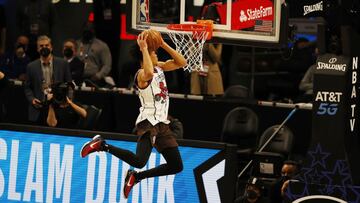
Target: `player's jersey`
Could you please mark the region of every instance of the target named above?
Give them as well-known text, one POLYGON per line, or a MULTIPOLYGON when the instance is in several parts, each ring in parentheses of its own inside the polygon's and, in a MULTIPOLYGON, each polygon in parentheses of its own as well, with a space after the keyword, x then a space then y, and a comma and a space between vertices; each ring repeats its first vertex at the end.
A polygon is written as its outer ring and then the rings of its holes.
MULTIPOLYGON (((137 124, 142 121, 147 119, 152 125, 156 125, 156 124, 161 122, 167 124, 171 122, 167 119, 168 115, 169 101, 169 96, 164 73, 162 69, 156 66, 154 68, 154 75, 152 80, 151 80, 146 88, 142 89, 138 87, 139 93, 138 95, 141 103, 140 112, 138 117, 136 121, 136 125, 137 124)), ((137 81, 137 73, 134 80, 137 81)))

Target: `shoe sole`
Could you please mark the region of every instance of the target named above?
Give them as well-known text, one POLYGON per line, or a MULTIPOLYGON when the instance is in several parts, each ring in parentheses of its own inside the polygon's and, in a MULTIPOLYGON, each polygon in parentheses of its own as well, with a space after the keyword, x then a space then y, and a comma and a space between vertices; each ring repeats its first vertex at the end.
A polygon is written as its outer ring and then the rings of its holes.
POLYGON ((83 157, 81 152, 82 152, 85 147, 91 142, 96 139, 102 138, 101 137, 101 135, 97 135, 93 137, 91 141, 86 142, 82 147, 80 151, 80 157, 84 158, 86 156, 83 157))

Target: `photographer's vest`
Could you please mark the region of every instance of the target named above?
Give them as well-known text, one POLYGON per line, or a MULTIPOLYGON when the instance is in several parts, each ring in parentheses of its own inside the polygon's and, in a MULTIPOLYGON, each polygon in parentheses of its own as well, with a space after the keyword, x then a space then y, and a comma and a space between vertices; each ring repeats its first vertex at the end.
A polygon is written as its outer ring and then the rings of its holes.
MULTIPOLYGON (((167 124, 171 122, 167 118, 168 114, 169 102, 169 96, 164 73, 162 69, 156 66, 154 68, 154 74, 152 79, 149 83, 147 87, 143 89, 137 87, 139 91, 138 95, 141 103, 140 112, 138 117, 136 121, 136 124, 144 120, 148 120, 152 125, 156 125, 156 124, 161 122, 167 124)), ((135 82, 137 80, 138 71, 135 77, 135 82)))

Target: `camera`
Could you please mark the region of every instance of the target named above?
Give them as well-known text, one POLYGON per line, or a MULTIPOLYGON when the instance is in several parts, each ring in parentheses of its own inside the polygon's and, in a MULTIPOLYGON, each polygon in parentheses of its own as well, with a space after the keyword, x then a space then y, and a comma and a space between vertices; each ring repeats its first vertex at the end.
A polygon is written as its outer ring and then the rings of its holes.
POLYGON ((50 93, 54 94, 53 95, 53 98, 49 101, 46 103, 56 105, 65 104, 67 101, 67 97, 71 97, 69 94, 70 88, 73 89, 74 89, 74 84, 70 82, 59 82, 51 85, 51 89, 50 93))
POLYGON ((55 104, 62 104, 66 102, 66 98, 68 94, 68 90, 69 88, 67 83, 54 83, 51 88, 51 92, 53 95, 52 101, 51 102, 55 104))

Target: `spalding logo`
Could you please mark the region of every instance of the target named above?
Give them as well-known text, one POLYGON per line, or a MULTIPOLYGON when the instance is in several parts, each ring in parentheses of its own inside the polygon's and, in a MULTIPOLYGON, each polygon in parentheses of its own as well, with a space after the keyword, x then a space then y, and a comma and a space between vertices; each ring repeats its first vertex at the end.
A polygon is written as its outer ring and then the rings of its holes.
POLYGON ((294 200, 293 203, 327 203, 347 203, 347 202, 341 199, 335 197, 323 195, 310 195, 312 196, 307 196, 294 200))
POLYGON ((329 60, 329 64, 330 62, 331 64, 336 62, 337 60, 337 58, 330 58, 329 60))

